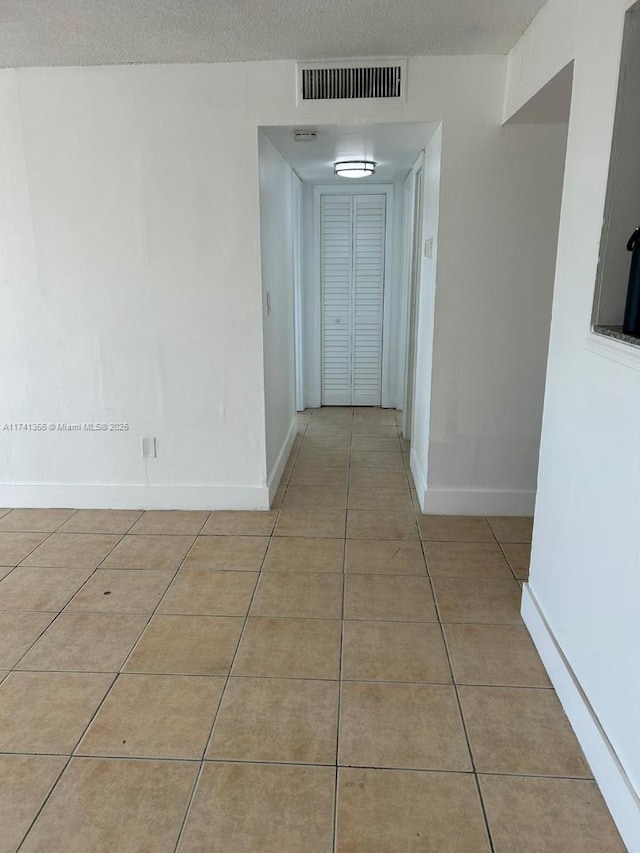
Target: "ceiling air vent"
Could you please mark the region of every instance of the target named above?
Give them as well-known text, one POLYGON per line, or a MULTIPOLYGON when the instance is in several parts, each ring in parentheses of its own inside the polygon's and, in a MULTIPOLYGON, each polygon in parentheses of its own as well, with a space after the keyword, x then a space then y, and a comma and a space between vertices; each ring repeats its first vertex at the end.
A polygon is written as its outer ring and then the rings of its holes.
POLYGON ((405 100, 406 60, 375 60, 367 62, 361 61, 310 63, 298 63, 298 102, 330 100, 348 101, 378 99, 405 100))

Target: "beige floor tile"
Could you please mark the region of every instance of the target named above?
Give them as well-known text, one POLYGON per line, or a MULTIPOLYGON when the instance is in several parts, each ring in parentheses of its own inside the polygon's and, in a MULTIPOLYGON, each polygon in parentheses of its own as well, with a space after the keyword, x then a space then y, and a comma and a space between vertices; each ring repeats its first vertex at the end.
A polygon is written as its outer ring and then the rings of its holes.
POLYGON ((260 678, 231 678, 226 689, 206 757, 211 759, 319 764, 334 764, 336 759, 338 683, 330 681, 260 678))
POLYGON ((426 575, 426 566, 420 542, 387 540, 348 540, 346 544, 345 565, 345 572, 354 573, 426 575))
POLYGON ((315 538, 309 537, 274 537, 270 543, 263 566, 263 571, 312 572, 323 572, 342 573, 344 556, 344 539, 315 538))
POLYGON ((541 661, 525 627, 517 625, 493 625, 449 624, 444 627, 455 679, 458 683, 499 686, 549 687, 550 683, 541 661))
POLYGON ((126 658, 146 624, 147 617, 143 615, 83 613, 65 613, 59 616, 16 666, 21 670, 42 670, 98 672, 117 672, 126 658))
POLYGON ((114 676, 95 673, 25 672, 14 671, 8 675, 0 685, 0 752, 29 753, 70 754, 112 682, 114 676))
POLYGON ((12 853, 16 851, 50 790, 63 769, 66 759, 56 756, 2 755, 0 759, 0 835, 0 853, 12 853))
POLYGON ((404 684, 385 684, 346 682, 342 686, 338 761, 340 765, 368 767, 470 771, 472 766, 453 687, 440 685, 404 684))
POLYGON ((193 537, 189 536, 157 535, 128 535, 124 536, 115 548, 102 563, 101 568, 136 569, 162 569, 166 570, 178 568, 194 541, 193 537))
POLYGON ((400 440, 397 438, 389 438, 365 435, 355 435, 352 441, 352 450, 357 451, 395 452, 400 452, 401 448, 400 440))
POLYGON ((20 850, 30 853, 105 853, 109 851, 121 853, 173 853, 198 771, 198 765, 194 762, 73 758, 20 850))
POLYGON ((201 853, 220 850, 226 853, 327 853, 332 846, 335 770, 327 767, 250 764, 230 764, 211 762, 205 765, 185 827, 178 853, 201 853))
POLYGON ((418 540, 418 533, 414 511, 396 512, 390 512, 366 510, 349 510, 347 516, 347 538, 352 539, 418 540))
POLYGON ((511 578, 512 574, 499 546, 492 543, 439 542, 426 542, 425 547, 425 553, 429 572, 432 577, 450 577, 511 578))
POLYGON ((527 688, 475 687, 465 686, 458 688, 465 722, 478 772, 555 776, 590 777, 591 773, 585 762, 573 731, 553 690, 527 688))
POLYGON ((56 614, 44 612, 30 612, 16 611, 14 612, 0 612, 0 668, 5 669, 12 668, 49 625, 56 614))
POLYGON ((283 509, 346 509, 347 499, 347 489, 343 486, 293 485, 289 484, 283 503, 283 509))
POLYGON ((9 671, 7 670, 0 670, 0 684, 9 673, 9 671))
POLYGON ((424 515, 418 514, 418 525, 420 529, 421 538, 426 541, 471 542, 495 542, 491 529, 486 519, 481 517, 430 515, 424 515))
POLYGON ((16 568, 0 582, 0 610, 26 610, 59 611, 69 600, 91 574, 90 570, 25 568, 16 568))
POLYGON ((451 677, 446 652, 439 624, 371 621, 351 622, 347 621, 344 626, 342 678, 350 680, 401 682, 417 682, 450 683, 451 677))
POLYGON ((516 577, 521 580, 527 580, 529 575, 529 570, 531 551, 531 544, 503 544, 502 549, 516 577))
POLYGON ((150 614, 155 610, 174 575, 172 570, 144 571, 140 570, 98 569, 68 604, 66 612, 138 613, 143 614, 150 614))
POLYGON ((349 462, 349 454, 348 450, 343 451, 325 450, 309 450, 303 446, 296 459, 296 463, 302 466, 347 469, 349 462))
POLYGON ((352 431, 353 437, 359 437, 364 435, 382 437, 389 439, 397 438, 398 434, 396 426, 390 422, 384 423, 378 423, 372 420, 354 421, 352 431))
POLYGON ((5 566, 5 567, 0 566, 0 580, 7 576, 14 571, 14 567, 9 566, 5 566))
POLYGON ((507 579, 491 579, 433 578, 434 591, 442 622, 510 624, 521 624, 520 610, 521 590, 516 581, 507 579))
POLYGON ((624 853, 626 849, 619 836, 595 782, 584 780, 515 777, 510 776, 480 776, 480 785, 496 853, 508 853, 513 850, 522 853, 624 853))
POLYGON ((234 664, 232 674, 238 676, 258 676, 300 678, 333 679, 338 678, 341 634, 341 622, 337 620, 303 619, 288 618, 280 619, 255 618, 249 617, 234 664))
POLYGON ((157 615, 152 618, 124 667, 126 672, 196 675, 224 675, 228 674, 238 643, 244 622, 243 618, 200 616, 169 616, 157 615))
POLYGON ((280 536, 335 538, 345 537, 345 520, 346 514, 345 510, 315 509, 291 509, 283 508, 280 512, 279 518, 273 535, 280 536))
POLYGON ((343 576, 329 573, 274 572, 261 575, 251 608, 251 616, 295 617, 308 618, 340 619, 342 615, 343 576))
POLYGON ((28 556, 48 535, 44 533, 14 532, 0 532, 0 566, 15 566, 28 556))
POLYGON ((125 534, 140 517, 143 513, 138 510, 108 510, 88 509, 78 511, 59 528, 60 532, 68 533, 125 534))
POLYGON ((271 535, 278 513, 274 511, 216 511, 211 513, 201 532, 204 535, 250 535, 267 536, 271 535))
POLYGON ((59 528, 61 524, 67 520, 74 514, 75 510, 71 509, 14 509, 0 517, 0 531, 25 531, 51 533, 59 528))
POLYGON ((356 468, 350 470, 349 483, 349 487, 382 489, 399 491, 405 493, 409 484, 409 480, 405 471, 395 470, 381 470, 365 468, 356 468))
POLYGON ((208 511, 162 510, 145 511, 142 516, 133 526, 130 531, 131 534, 164 535, 198 535, 209 516, 208 511))
POLYGON ((408 487, 405 492, 383 489, 353 486, 349 488, 348 506, 349 510, 373 510, 389 512, 413 512, 413 505, 408 487))
POLYGON ((265 537, 253 536, 199 536, 185 561, 184 568, 193 569, 206 569, 258 571, 261 567, 269 540, 265 537))
POLYGON ((436 622, 437 618, 432 594, 427 578, 407 576, 400 577, 368 574, 348 574, 345 581, 345 610, 344 615, 345 619, 399 621, 413 621, 436 622))
POLYGON ((532 538, 533 518, 529 517, 490 517, 488 520, 495 536, 500 543, 530 543, 532 538))
POLYGON ((151 758, 198 759, 202 758, 222 693, 225 679, 197 676, 124 674, 118 678, 84 736, 76 752, 80 755, 151 758))
POLYGON ((351 457, 351 465, 352 469, 367 468, 402 471, 406 470, 405 469, 403 457, 399 449, 395 452, 389 452, 369 450, 352 450, 351 457))
POLYGON ((291 474, 290 485, 297 485, 324 486, 337 488, 346 488, 348 479, 347 472, 339 469, 307 466, 296 466, 291 474))
POLYGON ((381 770, 340 768, 339 775, 336 853, 384 853, 429 851, 433 853, 489 853, 490 849, 476 783, 471 774, 441 773, 400 770, 381 770))
POLYGON ((246 616, 259 574, 253 572, 183 569, 178 572, 158 610, 159 613, 225 616, 246 616))
POLYGON ((51 567, 85 569, 95 569, 119 541, 119 535, 97 534, 76 534, 54 533, 41 545, 37 548, 23 561, 23 565, 35 567, 51 567))

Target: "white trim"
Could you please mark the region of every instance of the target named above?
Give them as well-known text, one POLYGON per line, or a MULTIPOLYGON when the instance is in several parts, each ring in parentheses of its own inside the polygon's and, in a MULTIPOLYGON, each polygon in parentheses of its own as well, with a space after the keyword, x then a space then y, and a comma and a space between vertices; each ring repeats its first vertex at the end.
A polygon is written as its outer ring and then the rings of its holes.
POLYGON ((426 514, 425 505, 425 499, 427 488, 427 480, 426 473, 421 466, 420 461, 414 449, 411 447, 410 458, 410 467, 420 507, 422 512, 426 514))
POLYGON ((588 334, 585 345, 588 350, 599 356, 637 370, 640 370, 640 347, 618 339, 612 338, 592 330, 588 334))
MULTIPOLYGON (((320 200, 322 195, 334 194, 340 195, 386 194, 385 247, 385 276, 383 296, 382 361, 381 394, 381 407, 393 408, 390 370, 391 354, 391 315, 390 304, 393 268, 392 264, 394 212, 394 184, 368 184, 348 187, 344 184, 314 184, 314 224, 313 228, 314 258, 313 280, 315 285, 315 317, 318 328, 322 321, 322 307, 321 294, 322 290, 320 252, 320 200)), ((318 390, 322 387, 321 369, 322 371, 321 335, 318 335, 318 342, 314 356, 314 372, 318 379, 318 390)), ((322 405, 321 396, 317 406, 322 405)))
POLYGON ((297 420, 295 416, 291 423, 289 430, 273 467, 267 478, 267 483, 269 507, 273 501, 294 442, 297 432, 297 420))
POLYGON ((516 490, 493 490, 441 489, 430 487, 424 491, 424 498, 420 502, 424 513, 430 514, 484 516, 496 515, 503 516, 529 516, 534 514, 535 502, 536 495, 535 491, 516 490))
POLYGON ((302 189, 302 183, 298 175, 292 171, 292 204, 293 226, 292 232, 293 248, 294 313, 295 390, 296 410, 300 411, 304 410, 304 354, 303 341, 304 337, 303 324, 304 320, 302 274, 302 208, 303 204, 302 189))
POLYGON ((123 509, 244 510, 265 510, 269 508, 269 491, 266 486, 174 485, 124 484, 120 485, 104 484, 57 484, 21 483, 0 485, 0 504, 5 507, 32 508, 123 509))
POLYGON ((405 439, 411 439, 413 428, 413 405, 415 394, 417 339, 420 289, 421 285, 423 260, 422 245, 424 226, 425 188, 425 170, 426 162, 425 151, 422 151, 416 159, 408 176, 409 186, 409 215, 404 227, 406 231, 405 253, 403 273, 404 303, 404 340, 403 361, 402 434, 405 439), (418 246, 416 246, 416 232, 417 230, 418 246), (414 257, 417 265, 414 270, 414 257), (417 190, 421 194, 416 197, 417 190))
POLYGON ((524 584, 521 614, 586 757, 615 823, 630 853, 638 853, 640 849, 640 798, 624 769, 623 765, 560 646, 529 584, 524 584))

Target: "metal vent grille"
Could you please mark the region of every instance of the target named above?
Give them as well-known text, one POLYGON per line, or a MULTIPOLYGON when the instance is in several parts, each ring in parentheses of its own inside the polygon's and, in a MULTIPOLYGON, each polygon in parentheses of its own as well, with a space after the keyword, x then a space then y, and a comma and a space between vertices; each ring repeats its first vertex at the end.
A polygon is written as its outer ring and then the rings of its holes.
POLYGON ((301 95, 303 101, 319 100, 382 99, 387 98, 402 99, 403 65, 384 65, 386 66, 336 67, 301 68, 301 95))

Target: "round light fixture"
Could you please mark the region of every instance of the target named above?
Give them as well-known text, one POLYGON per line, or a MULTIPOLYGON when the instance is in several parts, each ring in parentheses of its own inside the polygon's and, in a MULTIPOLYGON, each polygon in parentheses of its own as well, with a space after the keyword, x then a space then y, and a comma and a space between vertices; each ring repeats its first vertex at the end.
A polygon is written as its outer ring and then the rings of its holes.
POLYGON ((341 177, 350 178, 363 178, 374 174, 377 165, 374 161, 358 160, 352 161, 341 161, 334 163, 334 174, 341 177))

